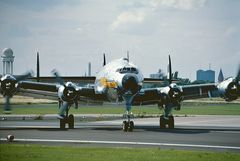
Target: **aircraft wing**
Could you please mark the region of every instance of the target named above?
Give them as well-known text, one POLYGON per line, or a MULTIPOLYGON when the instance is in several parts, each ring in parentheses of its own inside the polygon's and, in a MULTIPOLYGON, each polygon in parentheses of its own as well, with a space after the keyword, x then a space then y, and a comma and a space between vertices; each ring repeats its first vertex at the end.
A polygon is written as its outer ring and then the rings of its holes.
POLYGON ((18 91, 17 95, 28 96, 35 98, 40 98, 54 100, 58 100, 57 91, 58 91, 57 84, 51 83, 36 82, 26 81, 21 81, 20 83, 19 81, 18 91))
MULTIPOLYGON (((22 95, 30 96, 40 98, 52 99, 56 99, 56 101, 59 97, 59 95, 65 95, 65 92, 63 91, 59 91, 59 88, 65 87, 63 88, 68 88, 67 85, 62 86, 62 85, 54 83, 33 82, 29 81, 21 81, 19 84, 19 93, 22 95)), ((99 95, 95 94, 94 88, 91 86, 73 86, 76 88, 76 92, 80 99, 81 98, 88 98, 94 100, 100 100, 104 99, 102 95, 99 95)))
MULTIPOLYGON (((93 84, 96 78, 97 77, 92 76, 88 76, 84 77, 85 76, 80 77, 76 76, 65 76, 60 78, 66 82, 70 82, 69 81, 71 82, 83 84, 93 84)), ((45 76, 43 77, 39 77, 39 81, 42 82, 49 82, 47 83, 52 82, 52 83, 56 82, 56 78, 51 76, 45 76)), ((36 81, 37 79, 37 77, 32 77, 27 79, 30 81, 36 81)))
MULTIPOLYGON (((144 78, 143 83, 163 83, 167 81, 166 79, 150 78, 144 78)), ((176 82, 175 83, 179 81, 177 79, 173 79, 172 82, 176 82)))
POLYGON ((149 88, 141 89, 140 93, 134 98, 133 103, 135 105, 155 104, 161 103, 168 100, 165 99, 179 99, 178 101, 180 102, 185 100, 201 98, 214 97, 218 97, 222 93, 220 93, 218 85, 214 83, 210 83, 211 84, 186 85, 184 86, 169 86, 158 88, 149 88))
POLYGON ((219 96, 217 85, 215 83, 211 83, 209 84, 193 85, 189 85, 181 86, 181 87, 183 91, 183 99, 185 100, 201 98, 211 97, 215 97, 219 96))

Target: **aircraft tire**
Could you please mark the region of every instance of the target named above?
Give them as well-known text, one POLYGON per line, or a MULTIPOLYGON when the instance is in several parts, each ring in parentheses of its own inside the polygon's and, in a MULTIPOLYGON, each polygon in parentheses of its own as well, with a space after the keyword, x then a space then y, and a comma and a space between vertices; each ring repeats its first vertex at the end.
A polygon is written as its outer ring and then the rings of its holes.
POLYGON ((159 120, 160 127, 161 129, 165 129, 166 127, 166 121, 163 116, 164 115, 160 116, 160 122, 159 120))
POLYGON ((131 121, 130 120, 129 125, 128 131, 131 132, 133 131, 134 127, 134 123, 135 122, 131 121))
POLYGON ((169 129, 174 129, 174 117, 173 116, 169 116, 168 125, 169 129))
POLYGON ((124 132, 127 132, 128 130, 129 125, 127 121, 123 121, 123 123, 122 127, 124 132))
POLYGON ((65 129, 65 123, 66 125, 65 119, 64 117, 64 119, 60 119, 60 129, 65 129))
POLYGON ((68 117, 69 130, 70 129, 74 129, 74 118, 73 114, 70 114, 68 117))

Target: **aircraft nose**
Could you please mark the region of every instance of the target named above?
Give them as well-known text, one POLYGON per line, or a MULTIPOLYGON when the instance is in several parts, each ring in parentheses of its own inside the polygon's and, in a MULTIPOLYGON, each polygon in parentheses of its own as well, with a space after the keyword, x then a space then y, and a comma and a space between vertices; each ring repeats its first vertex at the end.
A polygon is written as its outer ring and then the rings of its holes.
POLYGON ((125 93, 126 92, 130 91, 132 94, 136 94, 138 91, 138 82, 136 77, 132 75, 125 75, 122 80, 122 85, 124 89, 125 93))

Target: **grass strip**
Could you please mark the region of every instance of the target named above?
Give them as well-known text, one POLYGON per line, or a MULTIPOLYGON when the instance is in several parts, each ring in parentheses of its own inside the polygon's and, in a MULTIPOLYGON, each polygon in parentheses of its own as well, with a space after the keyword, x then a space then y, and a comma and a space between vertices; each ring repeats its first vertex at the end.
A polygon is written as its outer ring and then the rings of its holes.
MULTIPOLYGON (((240 104, 184 104, 181 109, 180 111, 173 111, 173 114, 178 115, 178 114, 185 115, 240 115, 240 104)), ((58 108, 57 104, 19 104, 21 105, 14 104, 16 105, 12 105, 12 114, 37 114, 41 115, 46 114, 54 114, 58 113, 58 108)), ((85 106, 81 106, 77 109, 71 108, 70 113, 77 114, 123 114, 125 111, 125 107, 120 105, 104 106, 89 106, 83 105, 85 106)), ((156 106, 133 106, 132 108, 132 112, 137 115, 154 114, 161 114, 163 110, 159 110, 156 106)), ((0 113, 3 114, 3 105, 0 105, 1 110, 0 113)))
POLYGON ((240 154, 236 153, 226 152, 213 152, 199 151, 177 150, 172 149, 168 150, 163 150, 159 148, 107 148, 99 147, 101 148, 85 147, 81 147, 59 146, 53 146, 25 144, 0 144, 0 161, 44 161, 48 160, 55 161, 64 161, 68 160, 75 161, 83 160, 84 161, 117 161, 153 161, 158 160, 171 161, 198 161, 202 160, 207 161, 220 161, 224 160, 231 161, 239 161, 240 154))

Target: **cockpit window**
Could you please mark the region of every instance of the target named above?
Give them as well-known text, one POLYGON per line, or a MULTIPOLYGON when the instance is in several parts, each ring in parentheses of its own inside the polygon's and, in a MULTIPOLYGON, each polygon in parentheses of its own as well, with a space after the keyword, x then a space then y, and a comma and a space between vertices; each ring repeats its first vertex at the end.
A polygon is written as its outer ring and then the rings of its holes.
POLYGON ((116 73, 117 72, 118 72, 122 74, 125 73, 133 73, 138 74, 138 70, 134 67, 125 67, 117 69, 116 73))

